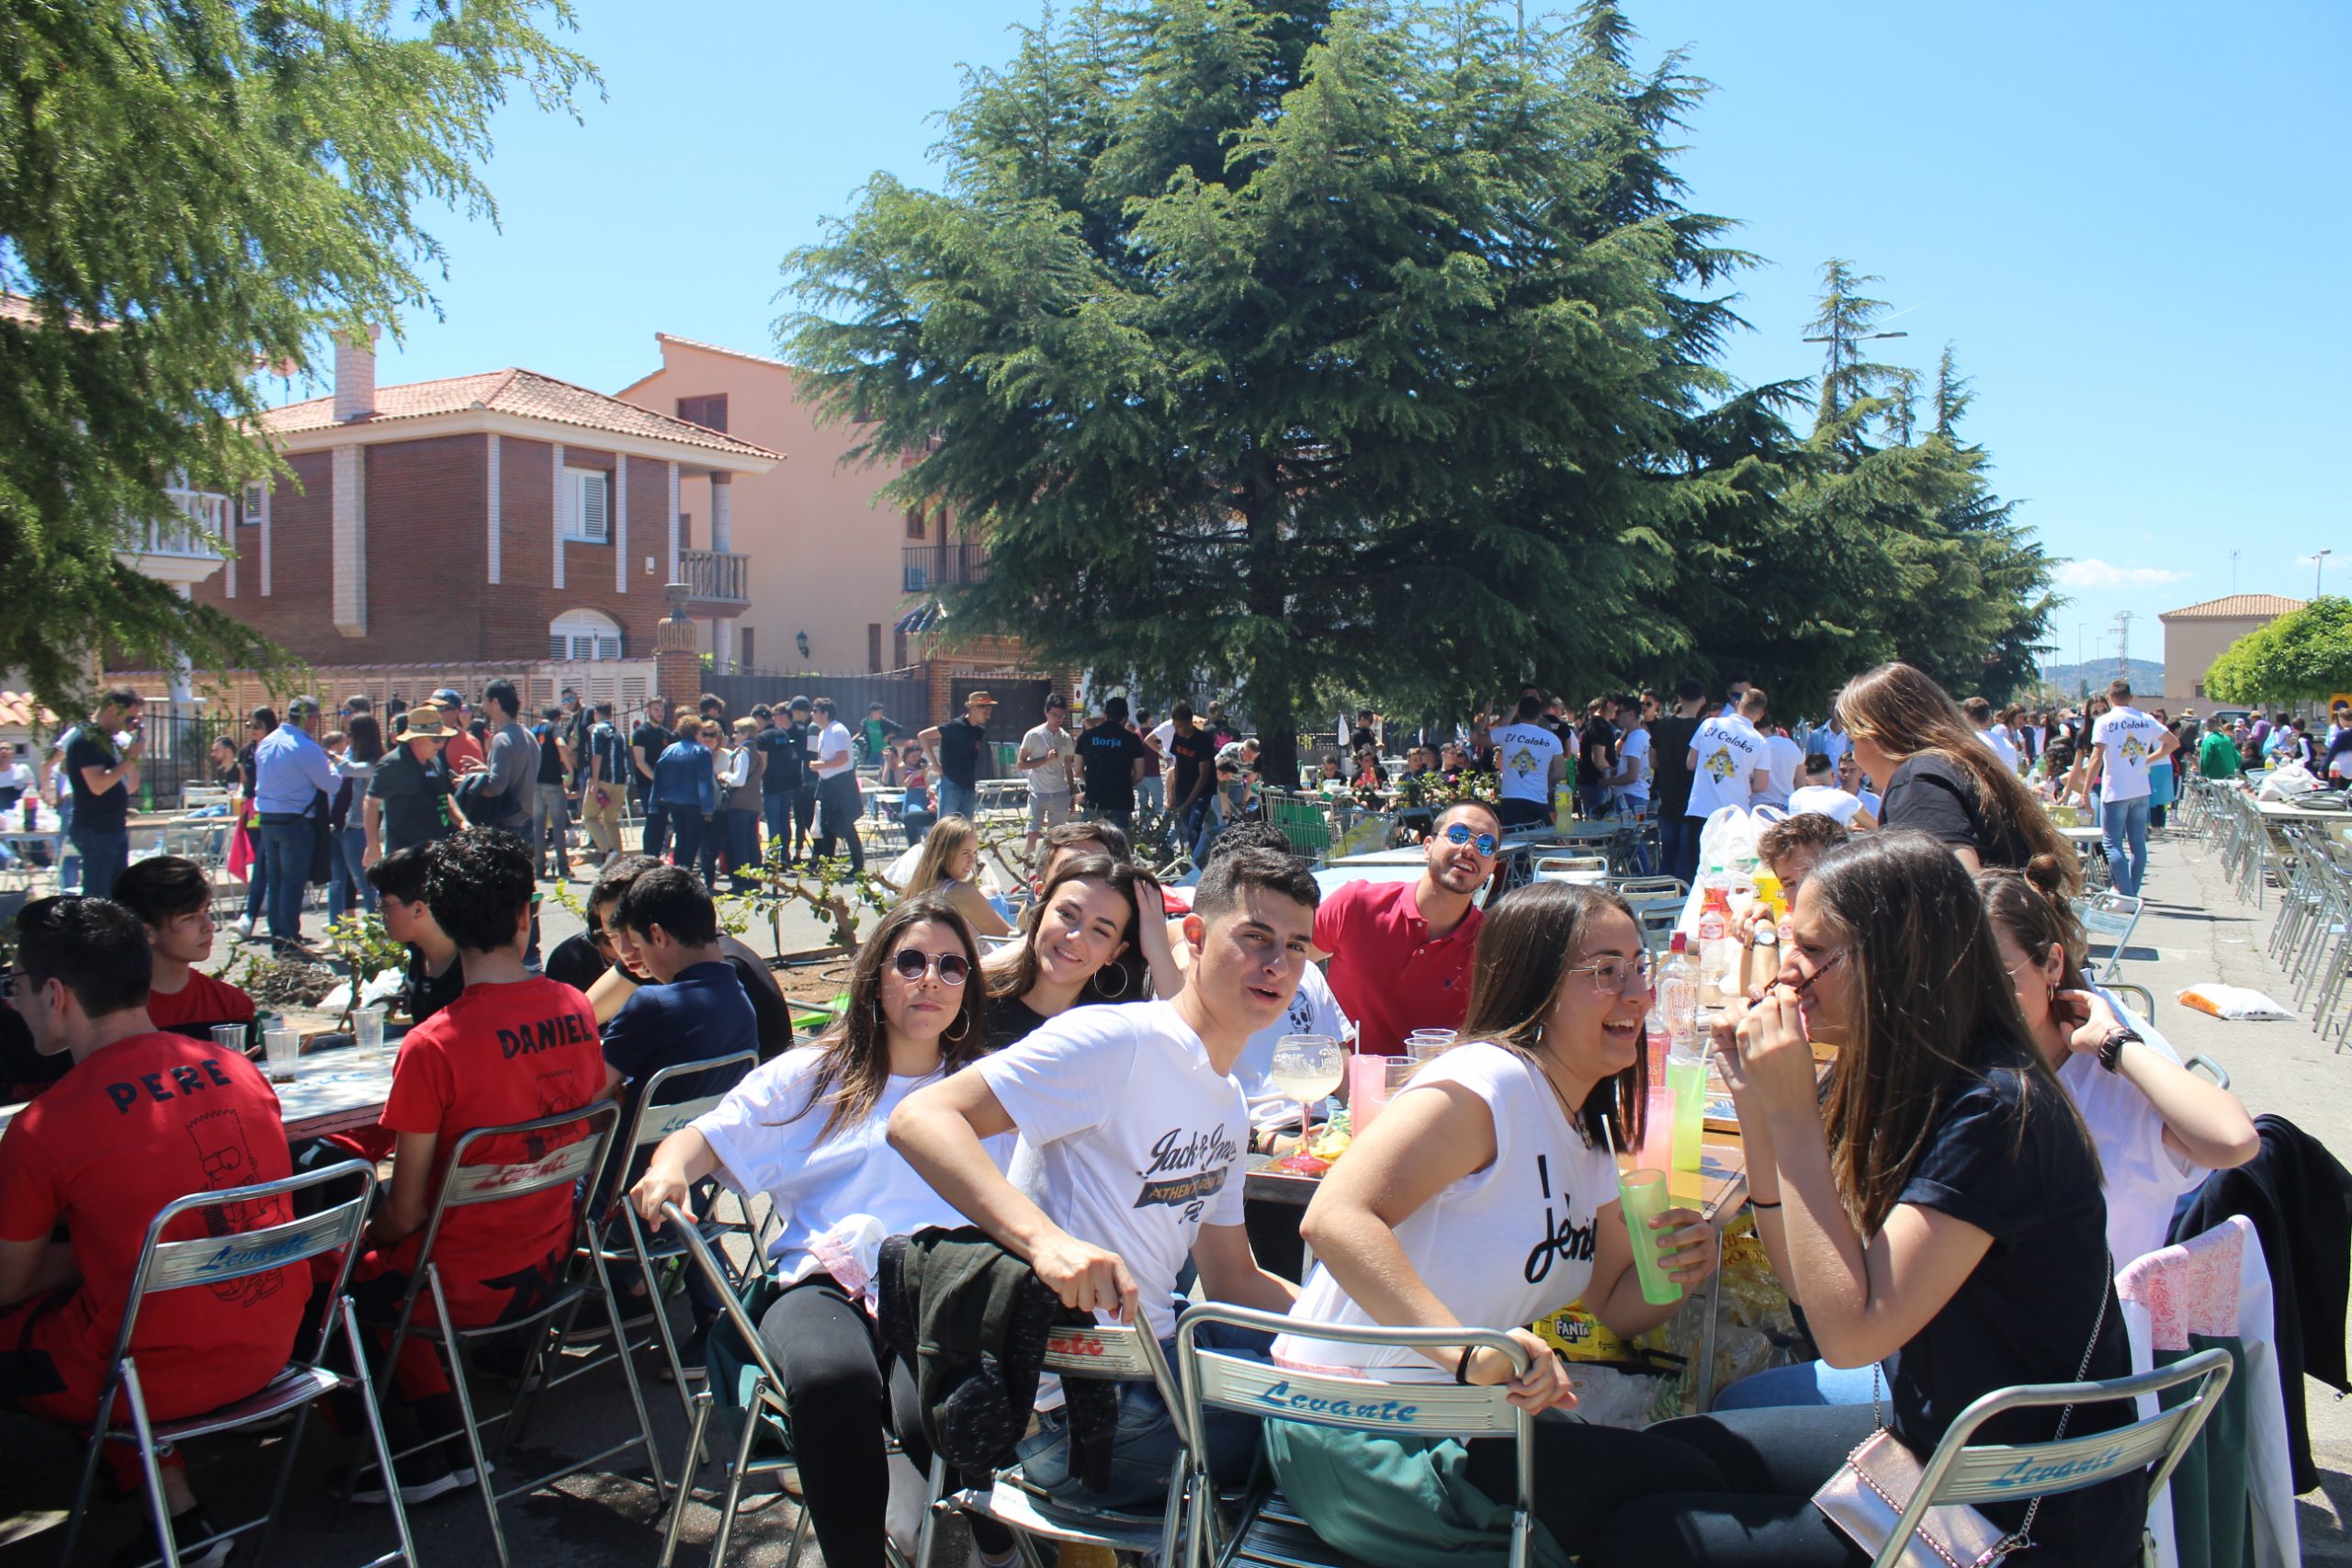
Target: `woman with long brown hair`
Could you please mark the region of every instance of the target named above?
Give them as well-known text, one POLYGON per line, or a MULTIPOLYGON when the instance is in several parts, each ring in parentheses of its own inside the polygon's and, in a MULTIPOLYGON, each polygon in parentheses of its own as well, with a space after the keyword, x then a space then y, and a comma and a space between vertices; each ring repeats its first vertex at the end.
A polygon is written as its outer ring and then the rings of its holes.
POLYGON ((2021 867, 2035 854, 2050 854, 2077 887, 2081 877, 2075 855, 2023 781, 2001 761, 1939 684, 1911 665, 1884 663, 1847 684, 1836 704, 1858 760, 1883 795, 1882 828, 1917 829, 1945 843, 1971 872, 1985 865, 2021 867))
MULTIPOLYGON (((1534 1413, 1535 1517, 1565 1553, 1582 1552, 1594 1525, 1630 1495, 1721 1484, 1713 1466, 1670 1441, 1573 1420, 1566 1371, 1546 1344, 1519 1325, 1579 1298, 1610 1329, 1630 1337, 1658 1325, 1679 1308, 1644 1300, 1609 1148, 1638 1145, 1645 1085, 1644 1019, 1652 1000, 1648 958, 1638 925, 1620 897, 1556 881, 1520 888, 1495 907, 1481 928, 1461 1043, 1420 1068, 1323 1180, 1301 1227, 1318 1259, 1292 1312, 1295 1322, 1506 1330, 1531 1352, 1532 1370, 1518 1377, 1499 1351, 1452 1348, 1425 1354, 1317 1339, 1306 1327, 1275 1341, 1277 1362, 1401 1383, 1510 1384, 1512 1402, 1534 1413)), ((1405 1436, 1270 1422, 1267 1447, 1286 1496, 1329 1544, 1376 1562, 1430 1562, 1499 1545, 1514 1490, 1514 1445, 1501 1439, 1442 1445, 1405 1436)), ((1715 1236, 1697 1213, 1679 1208, 1661 1216, 1669 1270, 1687 1286, 1715 1265, 1715 1236)))
POLYGON ((922 850, 907 885, 909 897, 934 891, 947 898, 978 935, 989 937, 1009 935, 1012 928, 978 888, 977 882, 980 844, 977 828, 969 818, 957 815, 940 817, 923 838, 922 850))
MULTIPOLYGON (((1886 1425, 1913 1455, 1928 1455, 1960 1410, 1997 1387, 2125 1376, 2130 1357, 2107 1263, 2099 1163, 2080 1118, 2030 1038, 1981 897, 1957 858, 1924 834, 1896 830, 1862 834, 1824 856, 1800 888, 1778 986, 1716 1028, 1717 1053, 1739 1112, 1759 1237, 1827 1362, 1842 1369, 1884 1364, 1886 1425), (1826 1108, 1816 1091, 1814 1042, 1840 1053, 1826 1108)), ((1810 1500, 1879 1423, 1873 1405, 1736 1409, 1652 1427, 1708 1455, 1729 1483, 1713 1493, 1655 1496, 1621 1509, 1599 1530, 1587 1568, 1709 1563, 1807 1568, 1868 1561, 1810 1500)), ((2083 1490, 1983 1509, 2001 1530, 2030 1529, 2037 1561, 2113 1568, 2139 1561, 2145 1482, 2130 1476, 2083 1490)), ((2051 1440, 2058 1413, 2027 1408, 1981 1427, 1980 1442, 2051 1440)), ((2096 1435, 2132 1419, 2128 1402, 2073 1406, 2068 1433, 2096 1435)))
POLYGON ((989 1002, 987 1047, 993 1052, 1025 1037, 1046 1021, 1075 1006, 1153 999, 1153 987, 1163 998, 1182 987, 1182 976, 1170 960, 1158 885, 1137 868, 1097 852, 1057 855, 1022 942, 989 954, 983 966, 989 1002))
MULTIPOLYGON (((975 937, 944 898, 933 893, 906 900, 885 918, 856 955, 844 1013, 816 1044, 789 1051, 749 1073, 717 1108, 663 1141, 630 1196, 641 1214, 658 1223, 665 1201, 687 1208, 694 1185, 715 1174, 740 1194, 767 1193, 782 1227, 768 1247, 769 1271, 785 1288, 761 1316, 761 1337, 786 1380, 785 1394, 807 1505, 825 1562, 847 1568, 881 1568, 888 1485, 885 1443, 889 1379, 873 1314, 872 1275, 882 1238, 964 1222, 886 1143, 889 1113, 912 1090, 964 1067, 982 1054, 986 1008, 975 937)), ((1012 1138, 989 1141, 1001 1170, 1010 1158, 1012 1138)), ((982 1543, 992 1551, 1009 1551, 1010 1536, 982 1543)))

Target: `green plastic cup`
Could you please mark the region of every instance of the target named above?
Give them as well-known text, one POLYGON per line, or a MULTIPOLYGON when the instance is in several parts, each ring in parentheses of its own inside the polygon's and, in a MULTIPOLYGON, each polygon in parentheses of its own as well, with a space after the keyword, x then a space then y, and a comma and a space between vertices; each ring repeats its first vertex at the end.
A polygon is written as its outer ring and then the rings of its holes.
POLYGON ((1670 1060, 1667 1073, 1673 1100, 1672 1167, 1678 1171, 1696 1171, 1702 1168, 1704 1111, 1709 1088, 1709 1071, 1703 1055, 1691 1060, 1670 1060))
POLYGON ((1683 1294, 1682 1287, 1668 1276, 1663 1259, 1663 1245, 1668 1233, 1650 1229, 1650 1221, 1663 1214, 1668 1207, 1667 1173, 1651 1168, 1621 1172, 1618 1182, 1621 1206, 1629 1233, 1633 1255, 1645 1300, 1653 1304, 1666 1304, 1680 1300, 1683 1294))

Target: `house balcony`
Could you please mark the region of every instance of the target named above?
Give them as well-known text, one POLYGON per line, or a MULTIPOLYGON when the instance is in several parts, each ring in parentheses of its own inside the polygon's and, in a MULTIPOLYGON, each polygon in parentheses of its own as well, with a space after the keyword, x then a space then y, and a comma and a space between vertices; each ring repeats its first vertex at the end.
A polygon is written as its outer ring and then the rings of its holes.
POLYGON ((688 585, 687 613, 697 617, 736 616, 750 606, 749 578, 749 557, 741 554, 689 549, 679 552, 681 580, 688 585))
POLYGON ((980 583, 989 580, 989 547, 981 543, 960 542, 905 547, 902 553, 902 592, 909 593, 928 593, 943 587, 980 583))
POLYGON ((226 560, 219 543, 228 533, 231 502, 225 494, 174 488, 166 492, 180 518, 149 523, 137 532, 130 547, 116 551, 119 559, 147 577, 185 587, 209 578, 226 560))

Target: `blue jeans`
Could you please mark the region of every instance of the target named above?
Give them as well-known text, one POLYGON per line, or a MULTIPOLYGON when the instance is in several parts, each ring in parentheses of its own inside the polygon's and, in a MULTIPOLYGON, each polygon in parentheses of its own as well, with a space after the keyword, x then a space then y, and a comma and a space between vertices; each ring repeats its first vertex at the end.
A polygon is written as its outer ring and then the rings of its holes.
POLYGON ((978 813, 978 797, 976 785, 960 784, 944 776, 937 783, 938 817, 960 816, 968 820, 976 820, 978 813))
POLYGON ((127 867, 129 856, 129 832, 127 828, 111 830, 68 829, 67 838, 75 851, 80 863, 82 893, 91 897, 109 897, 115 883, 127 867))
POLYGON ((363 864, 366 841, 365 829, 348 827, 334 831, 329 902, 330 919, 336 919, 351 910, 355 903, 368 913, 375 913, 379 903, 376 890, 366 879, 363 864))
POLYGON ((747 874, 760 863, 759 841, 760 814, 747 809, 730 809, 724 813, 727 828, 727 850, 731 885, 734 891, 745 892, 752 886, 746 880, 747 874))
POLYGON ((2147 863, 2146 838, 2149 821, 2150 801, 2145 795, 2127 800, 2103 801, 2100 823, 2112 882, 2117 892, 2138 897, 2147 863))
MULTIPOLYGON (((1046 1491, 1053 1503, 1065 1511, 1080 1513, 1159 1504, 1166 1495, 1170 1472, 1181 1447, 1172 1416, 1152 1385, 1142 1382, 1119 1384, 1119 1409, 1107 1491, 1089 1492, 1072 1472, 1067 1410, 1038 1413, 1038 1431, 1020 1442, 1017 1450, 1025 1480, 1046 1491)), ((1211 1474, 1223 1489, 1246 1482, 1254 1461, 1261 1423, 1258 1417, 1235 1411, 1208 1410, 1204 1430, 1211 1474)), ((1227 1325, 1205 1325, 1196 1337, 1201 1347, 1267 1358, 1272 1336, 1227 1325)), ((1173 1362, 1173 1337, 1161 1341, 1162 1352, 1173 1362)))
POLYGON ((261 843, 269 883, 266 894, 270 933, 276 942, 297 942, 301 940, 300 919, 315 840, 315 831, 311 818, 294 817, 281 820, 263 820, 260 825, 261 843))
POLYGON ((1134 786, 1135 799, 1138 807, 1158 811, 1164 807, 1165 775, 1154 774, 1136 781, 1134 786))
POLYGON ((1850 1405, 1871 1403, 1875 1368, 1838 1369, 1818 1360, 1770 1369, 1736 1381, 1720 1391, 1713 1401, 1712 1411, 1771 1407, 1850 1405))
POLYGON ((771 860, 788 860, 797 858, 797 849, 795 809, 797 791, 788 789, 783 792, 763 795, 763 804, 766 839, 766 857, 771 860))
POLYGON ((1659 827, 1664 874, 1681 879, 1687 886, 1695 886, 1703 820, 1678 812, 1660 814, 1659 827))

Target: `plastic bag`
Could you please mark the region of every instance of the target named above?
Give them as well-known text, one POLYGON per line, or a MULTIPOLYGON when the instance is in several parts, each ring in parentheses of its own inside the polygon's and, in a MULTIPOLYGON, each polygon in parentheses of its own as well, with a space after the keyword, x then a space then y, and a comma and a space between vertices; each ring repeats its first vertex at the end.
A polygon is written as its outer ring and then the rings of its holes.
POLYGON ((2181 1005, 2227 1021, 2290 1020, 2297 1015, 2259 991, 2210 981, 2178 992, 2177 999, 2181 1005))

